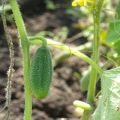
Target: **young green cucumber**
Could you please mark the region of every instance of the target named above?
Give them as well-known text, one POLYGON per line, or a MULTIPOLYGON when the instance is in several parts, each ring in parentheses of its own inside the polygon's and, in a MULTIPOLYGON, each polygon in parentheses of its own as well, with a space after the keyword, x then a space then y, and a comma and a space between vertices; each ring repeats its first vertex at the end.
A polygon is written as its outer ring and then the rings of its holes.
POLYGON ((30 80, 31 88, 33 96, 34 96, 39 99, 41 99, 45 98, 48 94, 50 86, 52 79, 52 60, 50 52, 48 47, 47 46, 43 46, 39 48, 38 48, 33 58, 31 65, 30 76, 30 80))

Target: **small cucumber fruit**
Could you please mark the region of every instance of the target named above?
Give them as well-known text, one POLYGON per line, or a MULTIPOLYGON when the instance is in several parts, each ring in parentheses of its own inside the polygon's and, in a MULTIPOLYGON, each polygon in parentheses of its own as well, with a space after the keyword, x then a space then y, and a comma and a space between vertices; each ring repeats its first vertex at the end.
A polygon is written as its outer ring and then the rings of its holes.
POLYGON ((50 86, 52 79, 52 60, 50 52, 48 47, 46 46, 40 46, 42 47, 38 48, 32 60, 30 71, 30 79, 31 89, 33 96, 34 96, 39 99, 41 99, 45 98, 48 94, 50 86))

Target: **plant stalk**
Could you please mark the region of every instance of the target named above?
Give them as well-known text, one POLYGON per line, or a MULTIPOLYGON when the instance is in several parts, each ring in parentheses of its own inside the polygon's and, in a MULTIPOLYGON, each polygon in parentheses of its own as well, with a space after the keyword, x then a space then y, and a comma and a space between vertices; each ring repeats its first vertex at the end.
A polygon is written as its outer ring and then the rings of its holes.
MULTIPOLYGON (((93 51, 92 49, 93 53, 92 58, 94 62, 98 65, 99 63, 99 29, 100 25, 99 27, 100 23, 99 14, 94 13, 93 17, 94 19, 94 38, 93 43, 92 47, 93 45, 93 51)), ((88 88, 87 100, 87 104, 88 102, 92 107, 93 105, 95 94, 96 88, 97 74, 97 70, 93 68, 95 67, 91 66, 90 81, 88 88)), ((92 111, 86 111, 88 110, 84 111, 83 120, 89 120, 90 112, 92 111)))
MULTIPOLYGON (((93 47, 93 51, 92 49, 93 53, 92 55, 92 59, 98 66, 99 64, 99 58, 100 60, 99 56, 100 52, 99 54, 99 44, 100 28, 100 16, 101 10, 103 3, 104 0, 96 0, 95 3, 93 14, 94 30, 94 37, 92 45, 93 47)), ((95 67, 91 66, 90 82, 88 87, 87 102, 88 103, 92 106, 93 106, 94 102, 95 95, 96 89, 96 83, 98 76, 97 70, 93 68, 95 67)), ((89 111, 85 110, 84 113, 84 114, 82 118, 82 120, 89 120, 90 118, 91 112, 93 111, 89 111)), ((93 108, 94 110, 94 107, 93 108)))
MULTIPOLYGON (((74 55, 82 59, 88 63, 92 66, 93 66, 94 70, 95 68, 97 72, 101 75, 103 72, 103 70, 90 58, 86 55, 75 48, 71 48, 68 46, 59 42, 49 39, 47 39, 47 41, 48 45, 53 47, 61 49, 65 51, 71 55, 74 55)), ((29 43, 31 44, 35 44, 33 45, 37 44, 36 45, 42 44, 42 41, 40 36, 35 37, 37 36, 33 37, 29 37, 29 43)))
POLYGON ((30 71, 30 63, 29 48, 29 44, 27 34, 23 20, 23 18, 22 18, 20 10, 16 0, 9 0, 11 8, 13 12, 14 17, 18 31, 20 37, 23 57, 23 62, 24 74, 24 78, 25 86, 24 84, 25 92, 25 107, 24 116, 24 120, 31 120, 32 106, 32 96, 30 87, 30 83, 29 79, 30 75, 29 69, 30 71))
MULTIPOLYGON (((93 43, 92 47, 93 45, 93 51, 92 49, 93 53, 92 58, 95 63, 99 65, 99 39, 100 25, 100 13, 96 11, 93 16, 94 22, 94 38, 93 43)), ((95 95, 96 87, 97 73, 97 71, 92 67, 91 67, 90 82, 88 90, 87 101, 89 104, 93 104, 95 95)))

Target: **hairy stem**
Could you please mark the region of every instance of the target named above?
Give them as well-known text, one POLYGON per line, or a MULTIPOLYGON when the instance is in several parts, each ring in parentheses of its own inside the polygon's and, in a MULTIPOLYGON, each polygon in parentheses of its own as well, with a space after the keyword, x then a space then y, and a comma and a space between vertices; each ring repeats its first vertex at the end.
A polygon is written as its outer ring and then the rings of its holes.
POLYGON ((6 4, 6 1, 4 0, 5 1, 2 0, 1 14, 2 22, 3 20, 3 25, 5 33, 5 35, 7 40, 10 56, 10 64, 8 72, 7 71, 8 78, 6 90, 6 103, 4 108, 8 107, 7 108, 7 114, 5 118, 7 119, 5 120, 9 120, 10 118, 10 109, 11 105, 10 107, 11 101, 11 89, 12 79, 13 73, 14 59, 14 55, 13 44, 12 39, 7 28, 7 24, 6 17, 5 9, 4 8, 6 4))
MULTIPOLYGON (((99 53, 100 55, 99 50, 99 43, 100 29, 100 15, 101 9, 103 2, 103 0, 98 0, 97 2, 96 0, 96 5, 94 6, 96 6, 93 14, 94 28, 94 35, 93 46, 92 44, 93 48, 93 53, 92 58, 96 64, 99 64, 99 53)), ((94 101, 95 94, 96 88, 97 73, 97 72, 93 67, 92 65, 91 71, 90 82, 88 90, 87 101, 88 103, 92 105, 94 101)))
MULTIPOLYGON (((74 55, 82 59, 88 63, 92 66, 93 66, 94 70, 95 68, 97 72, 98 70, 98 73, 102 74, 103 71, 102 70, 94 61, 84 54, 76 49, 77 48, 71 48, 68 46, 59 42, 54 41, 50 39, 47 39, 48 46, 49 44, 50 46, 58 48, 63 50, 67 52, 71 55, 73 54, 74 55)), ((32 37, 28 38, 30 39, 29 43, 30 41, 30 44, 36 44, 37 45, 42 44, 41 37, 37 36, 38 37, 32 37)))
MULTIPOLYGON (((99 34, 100 24, 100 20, 99 13, 94 13, 93 17, 94 19, 94 33, 93 48, 93 53, 92 58, 96 64, 99 64, 99 34)), ((90 82, 88 90, 87 102, 90 104, 93 104, 95 95, 96 85, 97 75, 97 71, 92 67, 91 69, 90 82)))
POLYGON ((24 24, 23 19, 20 12, 19 7, 16 0, 9 0, 11 8, 12 8, 13 13, 14 17, 17 27, 21 41, 22 50, 23 56, 23 61, 24 73, 25 89, 25 107, 24 116, 24 120, 31 120, 32 106, 32 98, 30 86, 29 75, 30 77, 29 73, 30 75, 29 69, 30 71, 30 62, 29 49, 29 45, 28 41, 27 34, 24 24))
MULTIPOLYGON (((94 28, 94 33, 93 46, 92 44, 93 48, 93 52, 92 59, 98 66, 99 62, 99 44, 100 28, 100 16, 101 10, 103 3, 104 0, 96 0, 95 3, 93 14, 94 28)), ((92 66, 91 68, 90 81, 88 88, 87 100, 87 104, 88 103, 92 106, 93 106, 94 100, 96 89, 97 74, 97 70, 92 66)), ((82 119, 85 120, 89 120, 91 112, 92 111, 86 111, 88 110, 84 111, 84 114, 82 119)))
MULTIPOLYGON (((94 13, 93 17, 94 19, 94 35, 93 46, 92 44, 93 48, 93 53, 92 58, 96 64, 99 64, 99 25, 100 23, 99 14, 94 13)), ((93 66, 91 67, 90 80, 88 88, 87 100, 87 104, 88 103, 93 106, 94 99, 95 95, 96 88, 97 74, 96 68, 95 70, 93 66)), ((85 111, 84 113, 83 120, 88 120, 88 119, 90 115, 90 111, 85 111)))

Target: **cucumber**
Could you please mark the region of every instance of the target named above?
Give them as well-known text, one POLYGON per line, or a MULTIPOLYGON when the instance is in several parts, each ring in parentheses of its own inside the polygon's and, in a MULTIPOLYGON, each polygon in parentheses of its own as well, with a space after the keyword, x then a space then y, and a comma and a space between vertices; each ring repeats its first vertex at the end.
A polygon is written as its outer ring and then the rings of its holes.
POLYGON ((31 89, 33 96, 34 96, 39 99, 42 99, 46 97, 47 96, 48 96, 50 86, 52 79, 52 61, 51 54, 48 47, 47 46, 43 46, 39 48, 38 48, 32 60, 30 70, 30 81, 31 89))

